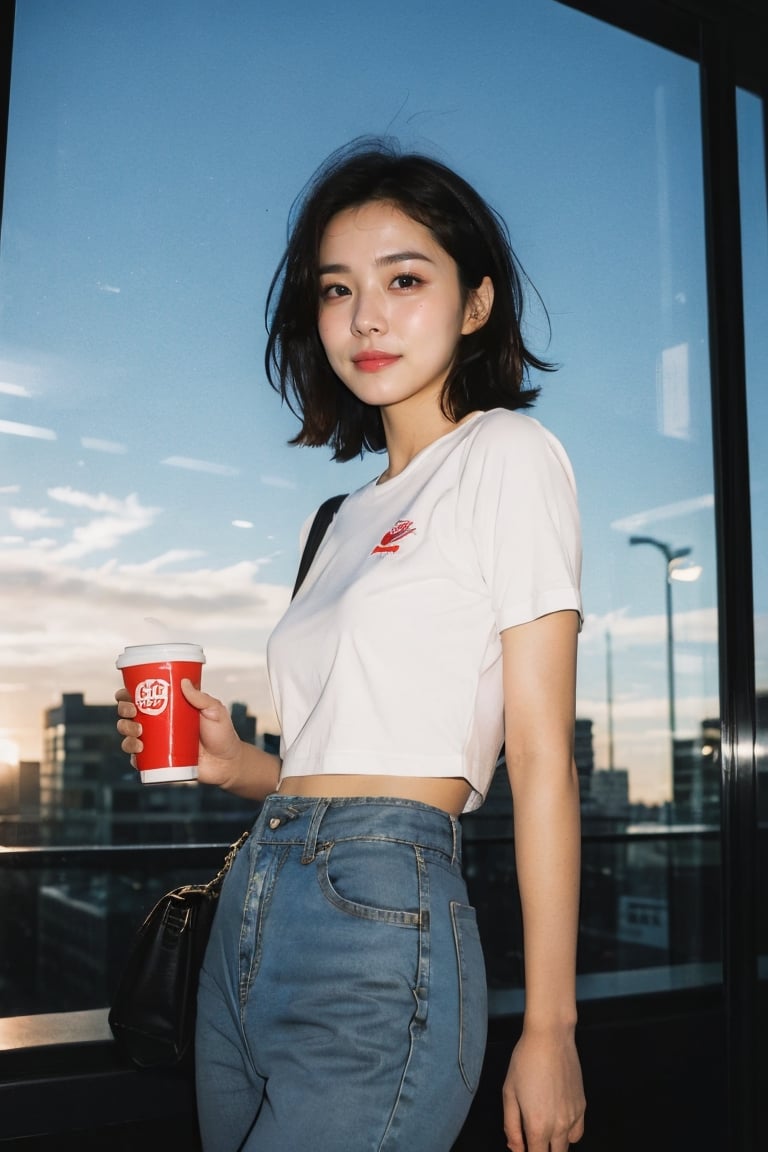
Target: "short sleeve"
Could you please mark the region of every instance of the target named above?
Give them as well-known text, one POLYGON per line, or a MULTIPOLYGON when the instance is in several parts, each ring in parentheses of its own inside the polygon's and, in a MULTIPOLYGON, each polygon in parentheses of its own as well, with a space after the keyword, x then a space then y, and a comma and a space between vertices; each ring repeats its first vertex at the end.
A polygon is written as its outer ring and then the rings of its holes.
POLYGON ((480 429, 469 447, 461 479, 460 502, 482 576, 490 592, 494 616, 499 631, 563 609, 575 609, 583 622, 580 586, 582 554, 580 522, 576 485, 572 465, 560 441, 538 421, 522 413, 499 410, 480 429))

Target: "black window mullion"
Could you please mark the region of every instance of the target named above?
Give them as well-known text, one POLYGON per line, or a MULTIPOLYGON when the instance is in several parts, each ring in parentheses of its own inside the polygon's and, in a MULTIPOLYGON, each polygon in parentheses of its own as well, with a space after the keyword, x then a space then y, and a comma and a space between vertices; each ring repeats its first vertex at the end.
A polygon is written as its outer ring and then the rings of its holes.
POLYGON ((0 222, 2 218, 2 214, 9 111, 11 74, 11 63, 14 27, 15 5, 14 0, 0 0, 0 11, 3 15, 0 19, 0 222))
POLYGON ((718 568, 718 598, 722 768, 723 953, 727 1030, 728 1148, 735 1152, 752 1152, 756 1146, 757 1072, 757 889, 755 873, 757 854, 755 734, 755 666, 746 375, 739 192, 736 95, 728 27, 704 20, 701 27, 701 86, 715 497, 718 568))

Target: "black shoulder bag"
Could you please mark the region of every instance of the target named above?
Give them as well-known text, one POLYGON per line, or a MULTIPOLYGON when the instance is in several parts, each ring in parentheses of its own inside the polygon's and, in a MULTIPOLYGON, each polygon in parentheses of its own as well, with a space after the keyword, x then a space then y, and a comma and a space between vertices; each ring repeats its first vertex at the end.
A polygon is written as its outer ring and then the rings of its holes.
MULTIPOLYGON (((199 973, 223 882, 238 851, 250 835, 247 830, 229 849, 219 872, 208 883, 182 886, 169 892, 158 901, 138 930, 119 981, 108 1016, 109 1025, 119 1047, 137 1065, 143 1068, 188 1066, 192 1063, 199 973)), ((327 529, 345 496, 327 499, 317 511, 303 551, 292 596, 296 595, 327 529)))

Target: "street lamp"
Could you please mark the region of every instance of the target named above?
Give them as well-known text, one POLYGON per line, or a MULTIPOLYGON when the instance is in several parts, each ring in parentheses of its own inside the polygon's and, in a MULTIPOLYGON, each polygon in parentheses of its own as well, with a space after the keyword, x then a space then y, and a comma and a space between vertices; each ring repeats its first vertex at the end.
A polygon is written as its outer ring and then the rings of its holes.
POLYGON ((692 549, 688 547, 673 549, 667 544, 655 538, 647 536, 630 536, 629 545, 647 544, 654 546, 665 556, 665 579, 667 647, 668 693, 668 708, 672 761, 674 768, 674 744, 676 727, 675 712, 674 670, 673 649, 673 624, 671 583, 672 579, 680 579, 682 573, 686 573, 683 579, 696 579, 700 573, 700 568, 679 568, 678 561, 690 555, 692 549))

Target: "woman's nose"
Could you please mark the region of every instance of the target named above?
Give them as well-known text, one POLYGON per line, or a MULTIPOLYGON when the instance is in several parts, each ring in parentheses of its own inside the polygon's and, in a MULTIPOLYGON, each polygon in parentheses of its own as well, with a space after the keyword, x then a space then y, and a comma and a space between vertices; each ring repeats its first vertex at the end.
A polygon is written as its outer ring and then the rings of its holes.
POLYGON ((379 334, 387 330, 387 325, 384 310, 376 296, 372 294, 360 295, 352 317, 352 329, 354 333, 361 335, 368 335, 374 332, 379 334))

